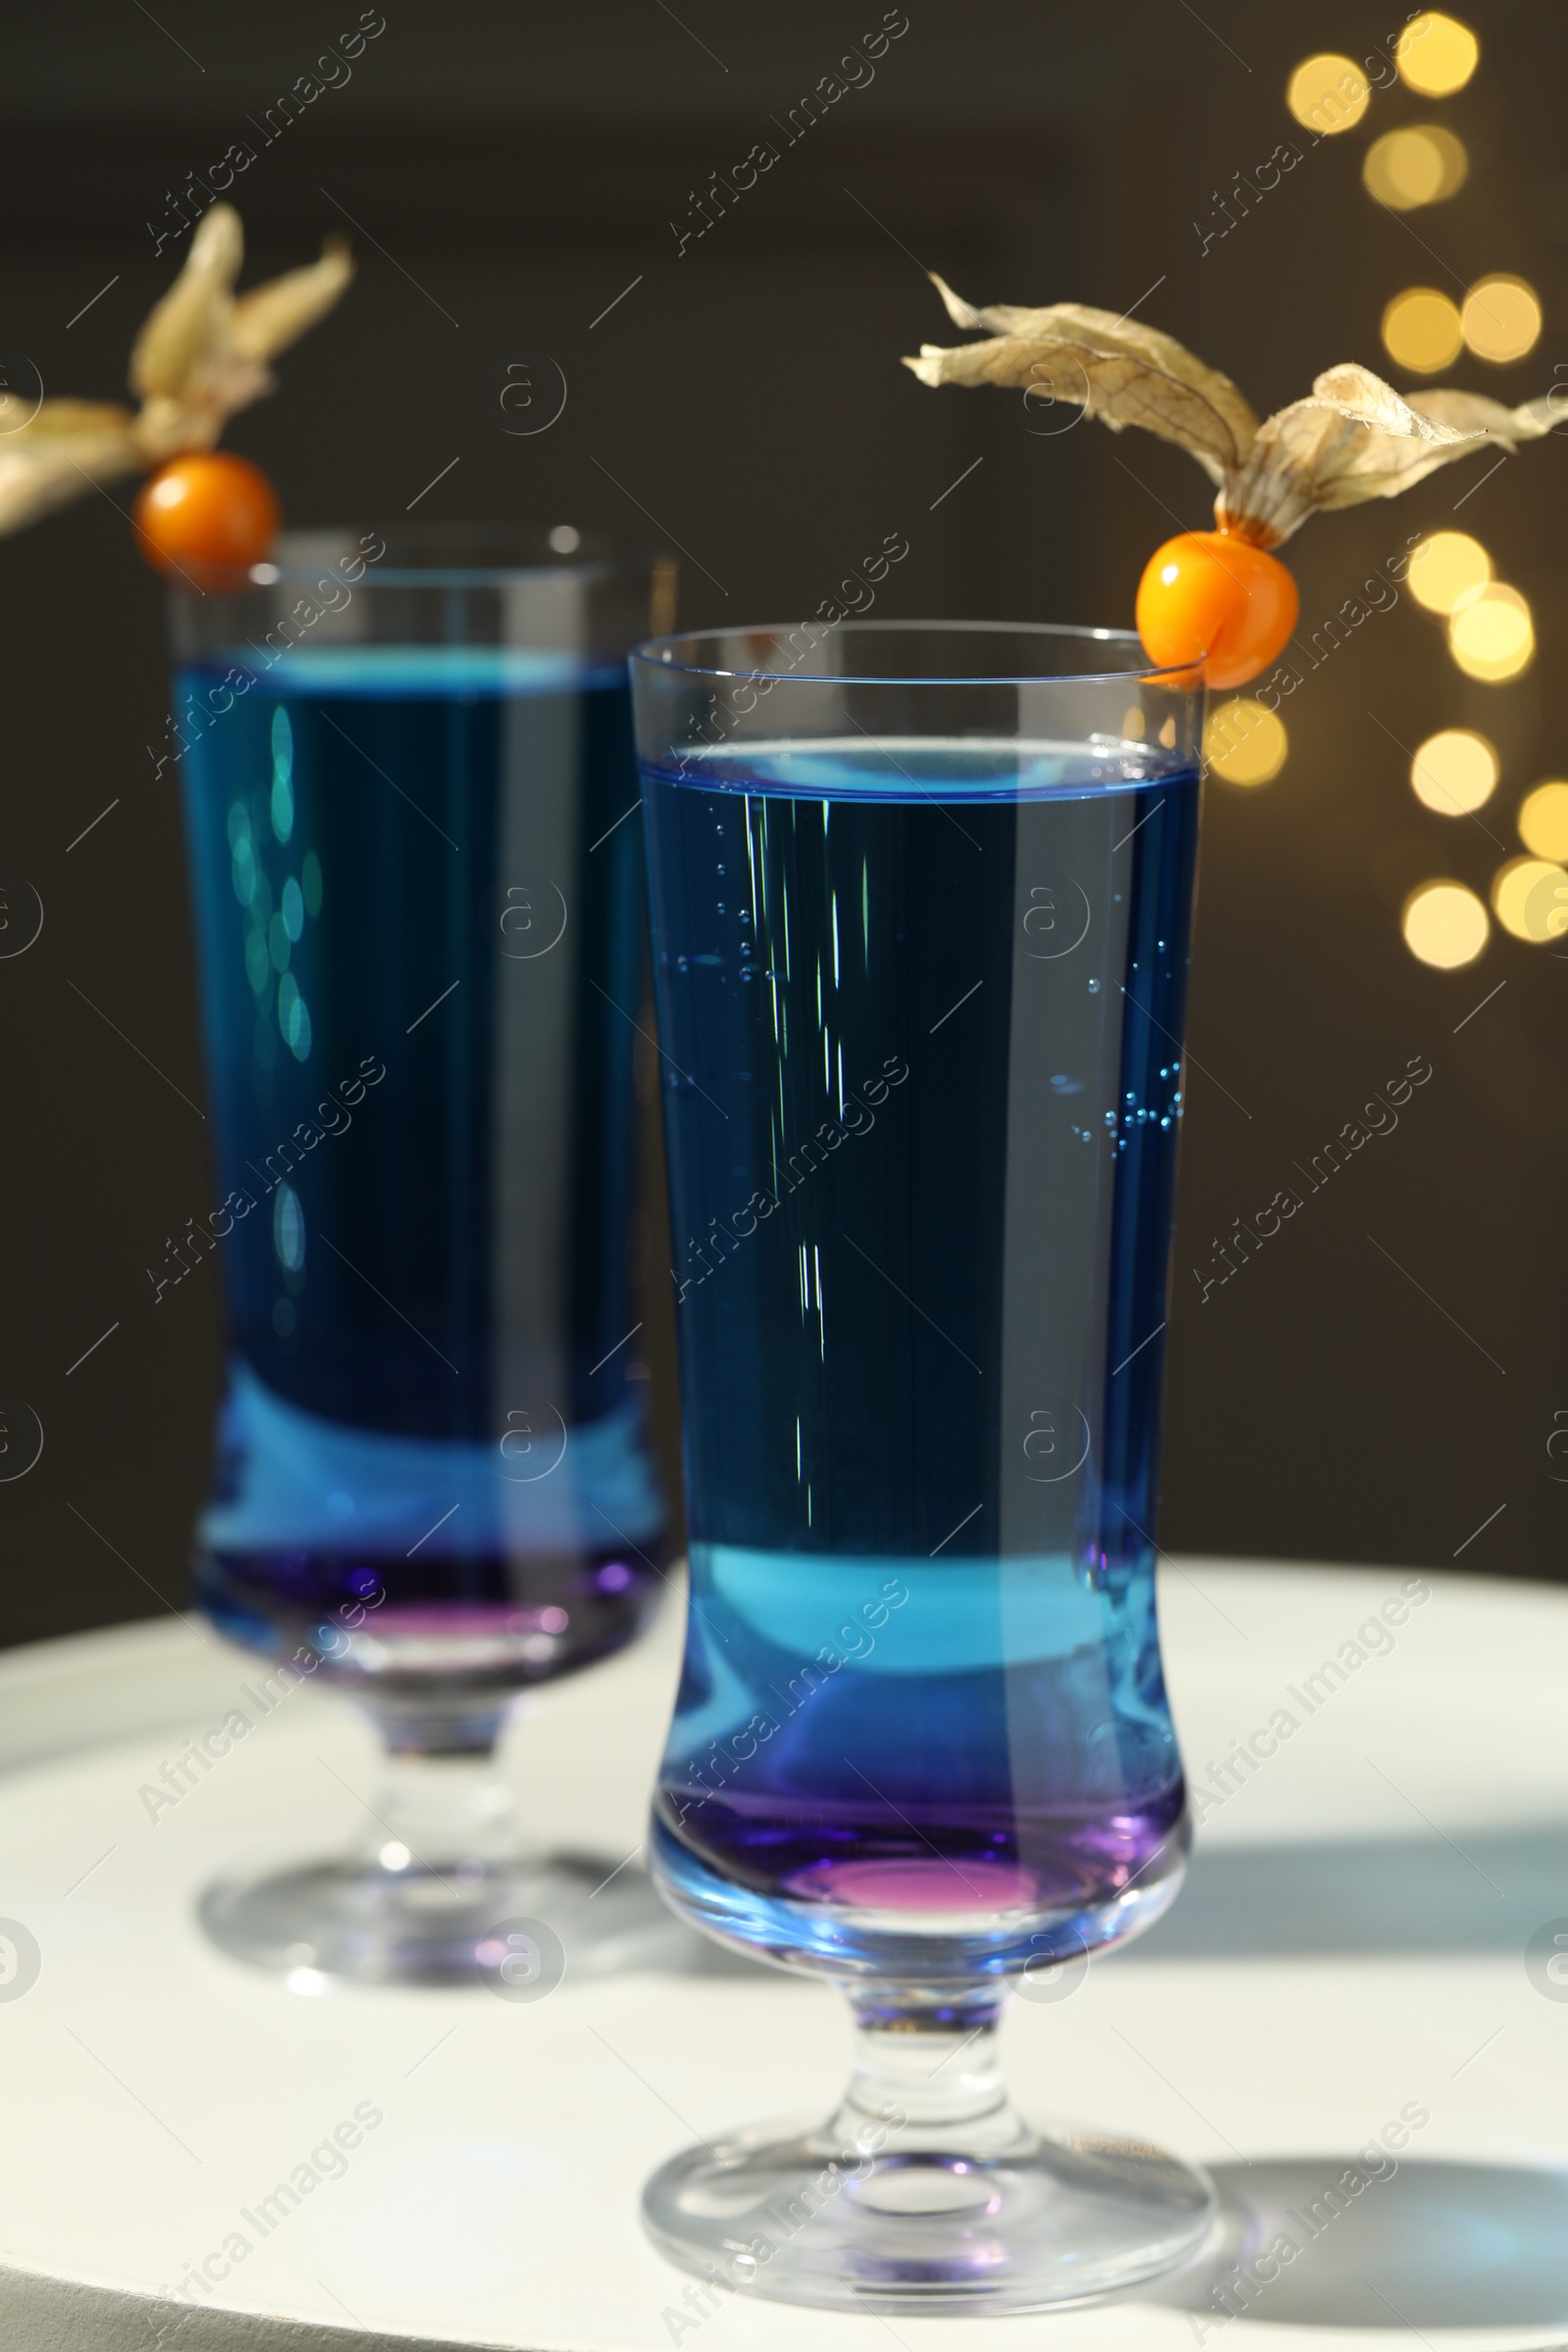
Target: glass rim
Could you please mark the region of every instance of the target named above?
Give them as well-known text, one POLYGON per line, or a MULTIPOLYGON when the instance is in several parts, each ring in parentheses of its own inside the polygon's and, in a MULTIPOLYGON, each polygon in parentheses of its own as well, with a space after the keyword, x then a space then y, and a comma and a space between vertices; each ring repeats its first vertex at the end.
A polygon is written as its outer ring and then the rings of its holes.
POLYGON ((847 619, 822 625, 807 620, 677 632, 645 640, 630 651, 629 662, 658 675, 754 682, 763 680, 801 684, 921 686, 1007 686, 1113 683, 1155 684, 1186 692, 1202 690, 1201 668, 1207 650, 1181 663, 1162 665, 1151 662, 1136 630, 1082 624, 988 620, 847 619), (674 660, 672 649, 716 645, 728 639, 758 636, 777 640, 819 626, 822 638, 853 634, 1009 636, 1121 645, 1136 648, 1141 659, 1135 667, 1043 672, 1001 667, 985 671, 911 673, 881 669, 826 671, 796 666, 728 668, 712 662, 674 660))
POLYGON ((564 576, 587 581, 643 575, 673 559, 671 551, 653 538, 623 538, 593 528, 480 522, 411 524, 403 519, 381 523, 303 526, 280 533, 273 557, 238 572, 226 593, 244 593, 308 582, 337 564, 356 560, 364 564, 356 587, 434 589, 498 588, 526 579, 564 576), (487 551, 510 543, 517 551, 499 562, 462 555, 465 543, 472 550, 485 542, 487 551), (399 549, 396 561, 367 558, 362 535, 381 540, 384 549, 399 549), (553 546, 554 532, 575 531, 574 546, 553 546), (420 544, 430 549, 430 559, 410 561, 407 550, 420 544), (317 551, 307 558, 307 544, 317 551))

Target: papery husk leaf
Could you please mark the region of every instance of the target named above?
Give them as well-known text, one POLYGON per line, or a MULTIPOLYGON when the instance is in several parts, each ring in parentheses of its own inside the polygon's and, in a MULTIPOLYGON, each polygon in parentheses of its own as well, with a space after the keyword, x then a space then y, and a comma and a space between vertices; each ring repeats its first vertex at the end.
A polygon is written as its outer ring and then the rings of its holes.
POLYGON ((134 420, 132 412, 122 404, 85 401, 65 397, 43 399, 31 417, 9 433, 0 433, 0 455, 8 454, 21 445, 64 435, 99 432, 128 431, 134 420))
POLYGON ((178 395, 223 334, 234 283, 243 258, 243 235, 238 215, 230 206, 214 204, 193 233, 191 249, 177 279, 150 314, 133 344, 129 373, 130 388, 142 398, 178 395))
POLYGON ((234 301, 230 327, 233 350, 242 357, 264 363, 291 345, 332 309, 354 276, 355 268, 347 241, 338 235, 327 238, 318 262, 287 272, 234 301))
MULTIPOLYGON (((85 494, 90 488, 139 470, 141 463, 126 412, 120 412, 122 422, 69 429, 55 420, 42 431, 35 425, 0 440, 0 534, 10 533, 85 494)), ((61 402, 45 406, 89 408, 93 405, 61 402)))
POLYGON ((927 385, 986 383, 1037 391, 1077 404, 1117 430, 1132 422, 1191 451, 1219 488, 1214 511, 1219 526, 1267 549, 1281 544, 1317 509, 1331 510, 1396 495, 1441 466, 1495 441, 1504 451, 1552 431, 1568 409, 1555 392, 1511 409, 1484 395, 1443 388, 1406 399, 1370 369, 1351 362, 1320 373, 1308 398, 1288 405, 1259 424, 1238 387, 1159 330, 1072 303, 1032 310, 1001 304, 976 309, 933 277, 950 316, 959 327, 992 330, 990 340, 957 347, 924 346, 920 358, 903 362, 927 385))
POLYGON ((1545 436, 1568 416, 1568 400, 1559 389, 1511 409, 1486 395, 1455 388, 1434 389, 1411 400, 1411 406, 1437 423, 1448 425, 1464 433, 1490 434, 1511 445, 1545 436))
POLYGON ((1435 442, 1446 440, 1453 428, 1439 424, 1407 401, 1374 371, 1356 363, 1345 363, 1324 371, 1313 381, 1311 401, 1335 410, 1348 420, 1396 437, 1410 437, 1435 442))
POLYGON ((1374 499, 1396 496, 1445 465, 1494 442, 1507 451, 1552 430, 1557 420, 1549 406, 1550 395, 1512 410, 1483 395, 1441 389, 1407 401, 1367 368, 1347 364, 1317 377, 1311 398, 1289 405, 1264 421, 1250 463, 1225 480, 1215 507, 1218 523, 1267 547, 1283 543, 1314 510, 1335 511, 1374 499))
POLYGON ((1258 428, 1255 414, 1231 379, 1200 362, 1174 338, 1140 322, 1082 305, 1066 303, 1031 311, 1004 304, 977 310, 933 278, 951 316, 959 326, 1000 329, 986 342, 955 347, 924 346, 919 357, 904 362, 926 385, 987 383, 1033 392, 1073 403, 1118 431, 1132 423, 1189 450, 1216 482, 1247 459, 1258 428))

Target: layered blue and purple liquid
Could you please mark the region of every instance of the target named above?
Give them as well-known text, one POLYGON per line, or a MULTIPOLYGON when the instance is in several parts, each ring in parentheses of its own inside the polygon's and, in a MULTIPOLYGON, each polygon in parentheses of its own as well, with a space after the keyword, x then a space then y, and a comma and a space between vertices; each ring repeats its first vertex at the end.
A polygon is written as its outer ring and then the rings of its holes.
POLYGON ((1153 1584, 1158 1435, 1199 779, 1145 747, 859 741, 704 752, 673 773, 644 766, 681 1351, 693 1598, 684 1675, 654 1814, 659 1866, 680 1902, 725 1937, 826 1966, 866 1966, 922 1938, 1004 1965, 1113 1939, 1165 1906, 1187 1846, 1183 1776, 1161 1676, 1153 1584))
POLYGON ((636 793, 625 668, 489 647, 348 647, 290 653, 235 695, 231 665, 181 672, 184 792, 198 928, 218 1205, 172 1242, 152 1279, 162 1307, 205 1254, 217 1255, 226 1298, 229 1369, 215 1489, 199 1527, 199 1592, 223 1628, 259 1647, 312 1643, 329 1669, 357 1677, 516 1685, 550 1677, 615 1649, 638 1629, 663 1550, 664 1517, 644 1436, 646 1376, 629 1330, 634 1113, 632 1053, 640 999, 643 882, 636 793))

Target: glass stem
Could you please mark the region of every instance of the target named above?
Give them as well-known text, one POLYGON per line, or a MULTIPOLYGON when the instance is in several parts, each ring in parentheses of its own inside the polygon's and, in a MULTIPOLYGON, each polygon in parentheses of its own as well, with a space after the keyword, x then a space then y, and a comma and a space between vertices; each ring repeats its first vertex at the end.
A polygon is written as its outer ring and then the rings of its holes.
POLYGON ((469 1871, 512 1858, 517 1845, 512 1791, 495 1770, 495 1748, 506 1711, 505 1706, 471 1706, 440 1712, 422 1703, 417 1712, 381 1701, 366 1701, 385 1744, 380 1792, 367 1834, 368 1850, 380 1867, 397 1872, 425 1866, 438 1874, 466 1865, 469 1871))
POLYGON ((835 2135, 864 2147, 869 2133, 886 2134, 868 2144, 893 2150, 952 2144, 956 2131, 969 2148, 1006 2146, 1017 2139, 1024 2130, 1009 2102, 1001 2075, 997 2029, 1001 2005, 994 1989, 963 1988, 939 2005, 921 1995, 879 1986, 855 1988, 850 1996, 855 2018, 854 2059, 849 2091, 830 2128, 835 2135))

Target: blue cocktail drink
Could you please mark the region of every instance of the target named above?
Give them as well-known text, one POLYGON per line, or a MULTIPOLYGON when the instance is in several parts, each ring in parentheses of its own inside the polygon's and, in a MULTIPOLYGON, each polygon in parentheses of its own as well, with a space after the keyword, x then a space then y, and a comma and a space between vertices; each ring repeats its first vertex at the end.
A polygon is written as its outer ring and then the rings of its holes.
POLYGON ((772 1898, 817 1905, 824 1949, 855 1949, 857 1916, 873 1911, 1058 1922, 1068 1949, 1164 1902, 1184 1848, 1184 1793, 1154 1639, 1152 1526, 1167 1243, 1180 1098, 1179 1055, 1199 789, 1196 773, 1145 749, 1076 757, 1024 741, 1006 750, 854 744, 709 753, 646 783, 660 919, 656 942, 684 1341, 696 1368, 686 1396, 694 1607, 686 1673, 658 1807, 662 1866, 748 1938, 794 1941, 772 1898))
MULTIPOLYGON (((634 1162, 633 1053, 643 983, 643 879, 624 642, 650 606, 648 564, 559 561, 543 543, 525 563, 376 544, 379 557, 288 564, 242 595, 183 603, 176 716, 198 934, 218 1207, 206 1240, 221 1256, 229 1370, 213 1493, 198 1527, 197 1590, 224 1632, 364 1697, 403 1758, 483 1758, 514 1691, 604 1657, 635 1635, 661 1580, 666 1518, 650 1463, 628 1266, 634 1162)), ((369 1934, 358 1878, 353 1932, 302 1926, 273 1886, 259 1929, 254 1886, 208 1921, 229 1946, 336 1974, 465 1974, 478 1930, 520 1908, 481 1873, 458 1926, 369 1934)), ((411 1816, 389 1842, 448 1886, 487 1803, 476 1788, 437 1825, 415 1774, 411 1816)), ((151 1275, 160 1297, 191 1254, 189 1235, 151 1275)), ((377 1864, 376 1900, 398 1894, 377 1864)))
MULTIPOLYGON (((1039 2167, 1069 2180, 990 2087, 921 2130, 916 2102, 961 2045, 968 2079, 1009 1985, 1147 1926, 1176 1893, 1188 1839, 1183 1775, 1163 1687, 1153 1602, 1160 1388, 1199 809, 1199 691, 1190 679, 1147 677, 1135 643, 1053 632, 865 628, 788 654, 768 631, 645 649, 635 659, 682 1357, 692 1591, 685 1668, 655 1809, 656 1867, 674 1905, 730 1943, 839 1978, 853 1994, 866 2045, 850 2107, 864 2120, 897 2105, 913 2134, 849 2186, 832 2223, 776 2243, 757 2286, 805 2301, 1043 2304, 1149 2274, 1207 2228, 1203 2184, 1161 2158, 1113 2222, 1043 2228, 1039 2167), (954 2180, 979 2167, 1011 2218, 983 2227, 954 2180), (956 2239, 931 2217, 967 2215, 956 2239)), ((681 2260, 709 2258, 820 2154, 810 2133, 676 2160, 648 2191, 655 2237, 681 2260)))
MULTIPOLYGON (((519 1684, 603 1652, 633 1632, 664 1528, 644 1446, 636 1352, 627 1349, 633 1048, 640 984, 640 835, 624 814, 632 766, 626 674, 523 649, 376 647, 288 655, 188 751, 182 769, 200 924, 231 1354, 223 1442, 228 1474, 201 1523, 202 1594, 229 1631, 266 1642, 377 1591, 374 1632, 383 1647, 405 1627, 448 1643, 455 1674, 471 1636, 486 1679, 504 1649, 519 1684)), ((201 710, 226 670, 188 668, 178 682, 185 708, 201 710)), ((326 1643, 327 1671, 355 1672, 353 1644, 326 1643)))

